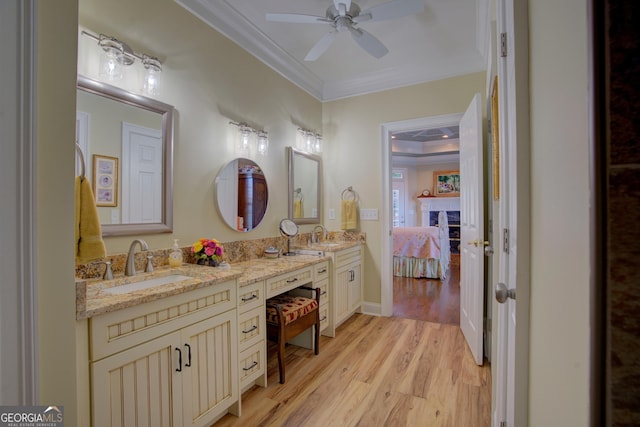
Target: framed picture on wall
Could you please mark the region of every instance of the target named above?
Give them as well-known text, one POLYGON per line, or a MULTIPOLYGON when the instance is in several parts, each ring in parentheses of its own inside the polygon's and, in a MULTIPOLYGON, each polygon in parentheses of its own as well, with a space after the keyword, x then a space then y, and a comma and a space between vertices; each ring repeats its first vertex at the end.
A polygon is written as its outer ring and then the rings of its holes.
POLYGON ((434 175, 433 179, 434 185, 434 195, 440 197, 460 197, 460 175, 458 170, 453 171, 434 171, 434 175))
POLYGON ((99 155, 93 155, 93 189, 96 202, 96 206, 113 207, 117 206, 118 200, 118 181, 118 159, 114 157, 99 155))

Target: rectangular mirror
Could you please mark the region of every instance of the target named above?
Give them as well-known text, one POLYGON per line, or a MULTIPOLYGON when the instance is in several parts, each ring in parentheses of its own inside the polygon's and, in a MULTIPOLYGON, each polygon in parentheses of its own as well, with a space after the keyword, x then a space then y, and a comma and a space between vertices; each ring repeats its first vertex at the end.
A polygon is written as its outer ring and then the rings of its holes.
MULTIPOLYGON (((86 178, 91 180, 100 219, 103 236, 167 233, 172 231, 173 151, 173 106, 79 75, 77 85, 77 108, 76 141, 82 151, 85 163, 84 168, 86 178)), ((77 173, 78 175, 80 157, 76 156, 77 173)))
POLYGON ((321 197, 321 185, 322 159, 318 156, 297 150, 291 147, 287 147, 288 167, 289 201, 289 217, 295 224, 309 224, 320 223, 321 197))

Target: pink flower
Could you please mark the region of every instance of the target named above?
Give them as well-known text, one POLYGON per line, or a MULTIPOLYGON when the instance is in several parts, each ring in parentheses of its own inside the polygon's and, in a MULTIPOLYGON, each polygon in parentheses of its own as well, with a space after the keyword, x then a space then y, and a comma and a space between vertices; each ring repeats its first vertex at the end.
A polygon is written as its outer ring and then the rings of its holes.
POLYGON ((215 254, 219 256, 221 256, 223 253, 223 248, 221 246, 217 246, 215 249, 215 254))
POLYGON ((205 253, 207 256, 211 256, 214 255, 215 251, 215 249, 210 246, 207 246, 205 249, 205 253))

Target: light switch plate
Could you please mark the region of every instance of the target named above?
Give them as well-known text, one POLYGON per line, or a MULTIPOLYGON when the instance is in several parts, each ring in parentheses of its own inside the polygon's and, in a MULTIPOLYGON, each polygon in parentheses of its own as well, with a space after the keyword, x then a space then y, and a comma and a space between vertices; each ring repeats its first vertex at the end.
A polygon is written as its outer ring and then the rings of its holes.
POLYGON ((330 208, 329 211, 329 219, 331 220, 335 220, 336 218, 335 208, 330 208))
POLYGON ((360 209, 360 219, 363 220, 373 220, 377 221, 378 219, 378 209, 376 208, 371 208, 369 209, 360 209))

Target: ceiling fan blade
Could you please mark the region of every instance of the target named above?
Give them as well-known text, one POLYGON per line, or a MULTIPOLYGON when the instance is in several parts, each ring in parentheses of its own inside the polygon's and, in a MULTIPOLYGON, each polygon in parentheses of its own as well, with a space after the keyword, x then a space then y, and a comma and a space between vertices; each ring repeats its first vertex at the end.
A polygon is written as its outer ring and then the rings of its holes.
POLYGON ((346 14, 349 10, 351 6, 351 0, 334 0, 334 4, 335 8, 339 11, 340 16, 345 16, 346 14))
POLYGON ((275 22, 298 23, 330 23, 334 22, 325 17, 309 15, 300 14, 282 13, 267 13, 265 17, 267 21, 275 22))
POLYGON ((304 59, 306 61, 314 61, 320 57, 328 48, 336 37, 337 31, 333 30, 323 36, 312 48, 308 53, 304 59))
POLYGON ((387 54, 388 50, 378 39, 368 32, 359 28, 349 27, 349 30, 353 38, 363 49, 376 58, 380 58, 387 54))
POLYGON ((358 23, 369 21, 378 21, 398 18, 423 12, 425 7, 424 0, 395 0, 375 6, 361 12, 358 16, 353 18, 353 22, 358 23))

